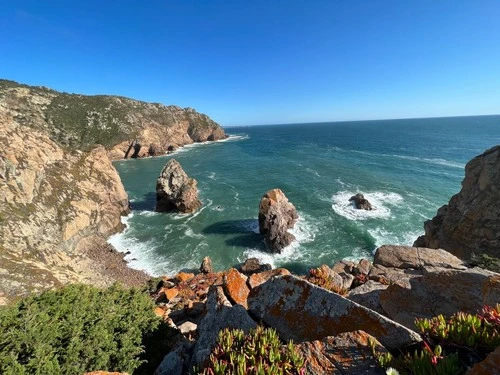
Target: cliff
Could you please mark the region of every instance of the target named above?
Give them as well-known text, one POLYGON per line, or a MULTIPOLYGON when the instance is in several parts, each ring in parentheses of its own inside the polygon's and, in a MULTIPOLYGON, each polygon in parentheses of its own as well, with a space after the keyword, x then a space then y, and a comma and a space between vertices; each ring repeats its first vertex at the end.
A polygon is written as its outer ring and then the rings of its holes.
POLYGON ((417 239, 414 246, 418 246, 444 249, 463 259, 469 260, 473 254, 477 255, 486 254, 496 258, 500 258, 500 213, 500 202, 499 198, 500 190, 500 145, 486 151, 468 162, 465 168, 465 175, 460 192, 452 197, 447 205, 441 207, 434 218, 424 223, 425 234, 417 239))
POLYGON ((163 154, 169 149, 193 143, 227 138, 223 129, 206 115, 201 114, 190 108, 183 108, 139 101, 123 97, 102 95, 91 96, 63 93, 43 87, 28 86, 5 80, 0 80, 0 107, 11 115, 19 124, 45 132, 51 140, 68 149, 90 150, 97 144, 103 145, 108 151, 110 158, 114 160, 130 157, 136 152, 135 156, 158 155, 163 154), (136 151, 133 147, 136 141, 142 146, 136 151))
POLYGON ((105 242, 108 236, 123 229, 120 217, 129 213, 128 198, 120 179, 109 158, 123 158, 130 142, 135 141, 154 146, 156 153, 163 153, 170 146, 174 147, 194 142, 226 137, 223 130, 206 116, 189 109, 141 102, 125 98, 109 96, 87 96, 62 93, 42 87, 31 87, 0 79, 0 138, 2 146, 0 150, 0 304, 29 293, 73 282, 83 282, 104 286, 118 280, 130 285, 145 279, 147 275, 127 268, 121 256, 105 242))

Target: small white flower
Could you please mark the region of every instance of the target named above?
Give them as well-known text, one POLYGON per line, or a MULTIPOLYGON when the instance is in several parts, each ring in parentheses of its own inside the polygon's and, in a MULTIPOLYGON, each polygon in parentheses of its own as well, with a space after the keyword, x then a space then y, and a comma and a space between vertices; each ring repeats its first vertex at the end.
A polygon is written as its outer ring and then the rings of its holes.
POLYGON ((395 369, 391 367, 388 367, 386 371, 386 375, 400 375, 399 372, 395 369))

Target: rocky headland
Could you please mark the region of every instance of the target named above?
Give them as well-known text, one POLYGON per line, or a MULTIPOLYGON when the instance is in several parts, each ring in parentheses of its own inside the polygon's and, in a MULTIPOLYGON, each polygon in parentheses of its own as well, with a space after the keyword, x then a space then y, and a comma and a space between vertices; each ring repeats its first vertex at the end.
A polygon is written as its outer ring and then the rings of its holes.
POLYGON ((124 158, 130 144, 140 142, 139 157, 154 149, 154 155, 163 154, 170 148, 201 141, 222 139, 226 137, 221 127, 206 116, 190 109, 147 103, 116 96, 90 96, 62 93, 43 87, 35 87, 4 80, 0 80, 0 185, 0 305, 25 294, 75 282, 83 282, 103 286, 119 280, 127 285, 136 285, 145 281, 149 276, 141 272, 129 269, 120 254, 105 242, 107 237, 124 229, 120 218, 130 212, 128 198, 120 179, 110 160, 124 158))
POLYGON ((447 205, 442 206, 433 219, 424 223, 425 234, 417 239, 414 245, 445 249, 463 259, 470 259, 474 255, 486 254, 499 259, 500 257, 500 145, 488 150, 468 162, 465 168, 465 177, 462 183, 462 188, 460 192, 452 197, 447 205))

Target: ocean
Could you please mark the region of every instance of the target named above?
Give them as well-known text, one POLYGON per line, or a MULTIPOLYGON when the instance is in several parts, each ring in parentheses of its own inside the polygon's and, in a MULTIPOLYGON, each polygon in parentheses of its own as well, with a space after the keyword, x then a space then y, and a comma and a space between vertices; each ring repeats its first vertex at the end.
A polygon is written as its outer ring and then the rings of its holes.
POLYGON ((171 275, 181 270, 198 269, 204 256, 210 256, 216 270, 226 269, 253 256, 276 267, 283 266, 297 273, 304 273, 310 268, 344 259, 372 258, 375 248, 384 244, 410 245, 423 231, 423 222, 434 216, 438 208, 449 201, 460 189, 467 161, 500 142, 500 116, 364 121, 234 127, 225 128, 228 140, 185 146, 170 156, 114 162, 129 195, 133 211, 124 221, 128 224, 125 231, 110 238, 109 242, 122 252, 131 252, 126 257, 131 267, 145 270, 153 275, 171 275), (280 188, 297 208, 300 217, 292 232, 297 240, 281 254, 268 254, 258 230, 258 206, 263 193, 274 188, 280 188), (203 208, 194 214, 158 213, 154 211, 156 201, 155 184, 162 168, 171 157, 179 161, 186 173, 197 180, 203 208), (363 193, 375 208, 371 211, 356 210, 347 200, 358 192, 363 193))

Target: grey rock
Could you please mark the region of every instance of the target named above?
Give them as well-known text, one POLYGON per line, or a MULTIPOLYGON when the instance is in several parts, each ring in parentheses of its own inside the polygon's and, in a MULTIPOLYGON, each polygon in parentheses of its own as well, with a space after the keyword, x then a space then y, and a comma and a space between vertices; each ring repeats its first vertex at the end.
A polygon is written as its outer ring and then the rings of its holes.
POLYGON ((205 256, 207 257, 204 257, 202 263, 200 267, 200 272, 203 273, 213 273, 214 271, 212 261, 210 257, 209 256, 205 256))
POLYGON ((343 375, 381 375, 386 373, 379 366, 371 351, 369 340, 374 341, 377 352, 386 352, 386 349, 382 347, 375 338, 363 331, 358 331, 342 333, 336 336, 330 336, 321 340, 309 341, 298 344, 297 350, 302 354, 305 359, 305 372, 309 375, 330 375, 334 374, 343 375))
POLYGON ((298 342, 322 339, 328 336, 333 336, 354 330, 363 330, 377 338, 387 348, 394 349, 421 341, 418 334, 387 318, 374 311, 294 276, 288 275, 273 278, 252 290, 248 298, 249 309, 254 316, 276 329, 282 338, 286 340, 292 339, 298 342))
POLYGON ((156 212, 176 211, 186 213, 195 211, 201 207, 201 203, 198 197, 198 191, 196 187, 197 183, 195 179, 189 178, 180 165, 175 159, 170 159, 163 168, 157 181, 156 188, 157 197, 156 212))
POLYGON ((465 269, 464 262, 452 254, 442 249, 434 249, 418 247, 385 245, 378 248, 376 251, 374 258, 374 265, 381 265, 387 267, 406 269, 410 268, 419 269, 425 267, 465 269))
POLYGON ((224 293, 222 287, 221 286, 211 287, 207 299, 207 312, 205 316, 200 322, 198 326, 199 337, 194 348, 193 365, 201 364, 205 360, 216 343, 219 331, 225 328, 238 329, 242 329, 246 334, 251 329, 256 327, 256 324, 248 314, 244 307, 240 305, 231 305, 224 293))
POLYGON ((385 312, 382 308, 380 304, 380 295, 382 291, 388 288, 388 286, 372 280, 370 280, 365 283, 353 289, 348 293, 347 298, 379 313, 385 316, 385 312))
POLYGON ((410 328, 414 327, 414 318, 429 318, 441 314, 449 316, 458 311, 463 311, 469 313, 477 313, 481 308, 490 295, 500 295, 500 283, 490 283, 499 275, 479 268, 463 270, 443 270, 439 272, 431 272, 415 278, 410 279, 405 283, 392 284, 380 294, 380 302, 383 309, 390 318, 410 328))
POLYGON ((269 264, 262 264, 259 259, 255 258, 249 258, 239 267, 241 272, 248 276, 252 274, 271 270, 272 268, 273 267, 269 264))
POLYGON ((280 253, 286 247, 291 244, 295 237, 287 231, 292 228, 298 218, 297 212, 294 206, 288 200, 284 194, 280 189, 274 189, 267 192, 262 198, 260 202, 258 219, 260 232, 264 237, 267 245, 271 252, 276 253, 280 253))
POLYGON ((460 192, 452 197, 447 205, 441 207, 433 219, 425 222, 424 227, 426 233, 415 241, 414 246, 419 246, 433 248, 442 248, 465 260, 469 260, 473 255, 486 254, 500 259, 500 207, 500 146, 495 146, 468 162, 465 168, 465 175, 460 192))
POLYGON ((372 206, 370 202, 366 199, 364 198, 363 194, 358 193, 350 198, 349 201, 354 203, 354 205, 357 209, 372 210, 372 206))
POLYGON ((178 326, 178 328, 181 332, 181 333, 185 334, 196 331, 197 329, 197 324, 194 323, 190 321, 186 321, 178 326))

